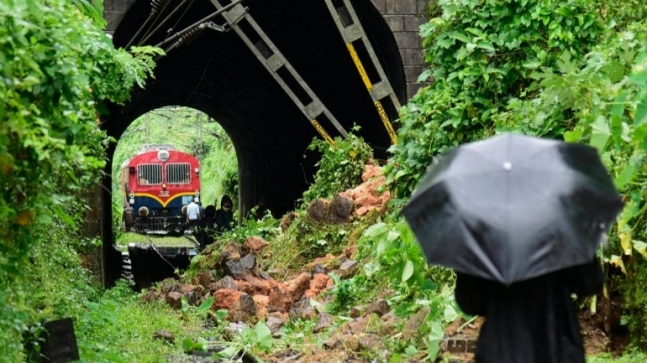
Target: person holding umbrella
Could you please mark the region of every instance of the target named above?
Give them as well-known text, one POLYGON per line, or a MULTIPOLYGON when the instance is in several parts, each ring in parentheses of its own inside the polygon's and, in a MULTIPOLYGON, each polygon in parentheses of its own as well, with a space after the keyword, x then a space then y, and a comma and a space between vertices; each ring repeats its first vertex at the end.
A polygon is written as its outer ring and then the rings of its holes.
POLYGON ((480 332, 475 357, 476 363, 585 363, 585 353, 577 314, 571 294, 581 297, 595 294, 601 289, 603 282, 603 273, 598 260, 594 259, 590 263, 564 269, 507 286, 493 281, 457 272, 455 299, 463 311, 468 314, 484 316, 485 320, 480 332))
POLYGON ((513 134, 505 134, 482 141, 466 144, 450 151, 433 164, 403 210, 403 214, 421 246, 429 263, 453 268, 457 275, 455 297, 458 304, 466 313, 484 316, 486 320, 481 330, 475 357, 477 363, 581 363, 585 361, 583 343, 571 294, 582 296, 594 294, 601 288, 603 280, 601 266, 595 256, 602 239, 622 208, 622 202, 596 150, 588 146, 513 134))

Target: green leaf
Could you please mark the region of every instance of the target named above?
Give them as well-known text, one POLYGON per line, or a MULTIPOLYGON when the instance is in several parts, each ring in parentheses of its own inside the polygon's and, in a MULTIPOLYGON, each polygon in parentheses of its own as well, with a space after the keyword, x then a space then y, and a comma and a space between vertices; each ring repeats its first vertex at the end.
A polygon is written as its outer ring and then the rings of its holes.
POLYGON ((647 259, 647 243, 646 243, 642 241, 634 240, 633 243, 633 249, 635 250, 642 255, 644 259, 647 259))
POLYGON ((490 43, 482 42, 478 42, 476 45, 477 47, 493 53, 496 51, 496 50, 492 44, 490 43))
POLYGON ((458 313, 454 306, 448 303, 445 307, 443 314, 443 318, 445 322, 451 322, 455 321, 458 317, 458 313))
POLYGON ((621 190, 625 188, 629 182, 631 182, 636 172, 636 165, 630 164, 624 168, 614 180, 614 184, 616 188, 621 190))
POLYGON ((641 150, 647 150, 647 123, 644 123, 634 129, 634 132, 632 136, 632 141, 636 142, 641 150))
POLYGON ((596 120, 591 126, 591 138, 590 142, 591 146, 595 147, 600 153, 604 152, 607 142, 611 136, 609 128, 604 116, 599 115, 596 120))
POLYGON ((570 131, 566 131, 564 134, 564 141, 572 143, 573 142, 577 142, 581 141, 582 138, 581 131, 576 129, 577 130, 570 131))
POLYGON ((230 346, 214 354, 219 358, 223 358, 226 359, 231 358, 237 355, 240 351, 240 347, 233 345, 235 346, 230 346))
POLYGON ((408 356, 412 356, 418 353, 418 351, 415 346, 410 345, 405 348, 405 354, 408 356))
POLYGON ((443 327, 442 322, 438 321, 431 321, 431 329, 429 334, 427 338, 428 340, 428 354, 432 361, 436 361, 435 360, 440 352, 440 343, 444 337, 444 331, 443 327))
POLYGON ((600 69, 600 71, 607 75, 608 78, 614 83, 620 82, 624 77, 625 73, 625 69, 622 63, 616 61, 612 61, 600 69))
POLYGON ((255 332, 257 340, 259 345, 263 350, 267 350, 271 349, 273 342, 272 333, 268 326, 264 322, 260 321, 255 325, 255 332))
POLYGON ((638 102, 634 118, 634 125, 638 126, 646 122, 647 122, 647 98, 638 102))
POLYGON ((204 300, 198 308, 198 313, 203 313, 210 310, 215 300, 216 299, 212 296, 204 300))
POLYGON ((364 236, 368 238, 375 238, 385 232, 387 227, 385 223, 383 222, 379 222, 370 226, 364 231, 363 236, 364 236))
POLYGON ((455 31, 448 34, 454 39, 455 39, 459 40, 464 43, 471 43, 472 40, 465 34, 461 32, 457 31, 455 31))
POLYGON ((411 260, 407 260, 404 267, 402 274, 401 281, 404 282, 408 281, 413 275, 414 273, 414 265, 412 261, 411 260))
POLYGON ((522 67, 530 69, 535 69, 539 68, 542 64, 541 62, 536 59, 532 59, 522 63, 522 67))

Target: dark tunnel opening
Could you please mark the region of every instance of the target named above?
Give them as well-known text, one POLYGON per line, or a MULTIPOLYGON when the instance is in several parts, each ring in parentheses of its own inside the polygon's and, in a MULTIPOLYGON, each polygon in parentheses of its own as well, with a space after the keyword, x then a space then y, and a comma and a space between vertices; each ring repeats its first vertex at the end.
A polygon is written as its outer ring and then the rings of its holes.
MULTIPOLYGON (((223 32, 208 30, 200 36, 172 50, 158 61, 154 79, 149 80, 145 88, 136 90, 128 104, 111 106, 103 124, 109 135, 117 138, 137 117, 155 108, 171 105, 192 107, 205 113, 222 125, 234 143, 239 165, 239 199, 237 204, 243 216, 262 196, 276 217, 292 209, 312 180, 317 159, 313 154, 304 158, 307 147, 314 137, 320 137, 310 122, 234 31, 223 32)), ((243 4, 254 19, 304 80, 348 132, 356 125, 360 126, 359 135, 373 147, 376 159, 386 159, 391 141, 381 119, 326 5, 324 0, 247 0, 243 4)), ((369 0, 353 0, 352 4, 399 101, 404 104, 406 97, 405 77, 400 52, 388 25, 369 0)), ((146 44, 154 45, 217 10, 208 0, 196 0, 177 12, 164 27, 147 39, 146 44)), ((118 48, 127 45, 151 12, 151 1, 135 1, 113 34, 113 42, 118 48)), ((112 244, 112 225, 109 190, 111 183, 108 179, 104 184, 107 195, 103 196, 104 245, 112 244)), ((184 1, 172 0, 160 13, 162 17, 184 1)), ((320 123, 332 137, 339 136, 337 130, 325 120, 320 123)), ((386 107, 390 121, 397 118, 397 109, 386 107)), ((138 38, 148 36, 145 31, 155 27, 147 26, 138 38)), ((216 24, 225 24, 220 16, 213 19, 216 24)), ((108 155, 115 151, 113 145, 108 155)))

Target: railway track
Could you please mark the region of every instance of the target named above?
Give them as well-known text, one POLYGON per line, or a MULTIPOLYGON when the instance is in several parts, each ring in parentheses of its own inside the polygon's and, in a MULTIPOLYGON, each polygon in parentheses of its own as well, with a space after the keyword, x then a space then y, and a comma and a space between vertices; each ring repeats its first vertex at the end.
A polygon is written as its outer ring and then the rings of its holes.
POLYGON ((141 289, 146 288, 157 282, 169 277, 176 277, 179 272, 187 268, 190 263, 191 258, 199 253, 199 244, 195 237, 191 235, 184 235, 183 237, 192 244, 188 246, 179 246, 173 247, 156 245, 154 239, 149 236, 143 236, 147 242, 128 243, 128 249, 122 253, 122 267, 121 278, 134 282, 136 289, 141 289))

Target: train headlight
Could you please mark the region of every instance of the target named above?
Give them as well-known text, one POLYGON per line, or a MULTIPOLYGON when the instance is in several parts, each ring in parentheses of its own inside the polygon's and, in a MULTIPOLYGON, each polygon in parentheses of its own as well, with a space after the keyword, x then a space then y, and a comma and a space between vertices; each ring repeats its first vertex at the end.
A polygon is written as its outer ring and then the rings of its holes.
POLYGON ((195 168, 194 170, 196 175, 199 175, 199 168, 195 168))
POLYGON ((163 183, 162 186, 162 187, 165 191, 167 187, 166 183, 163 183))
POLYGON ((135 195, 132 191, 129 196, 129 204, 134 204, 135 202, 135 195))
POLYGON ((167 161, 169 159, 170 155, 168 150, 159 150, 158 152, 158 156, 159 160, 163 161, 167 161))

